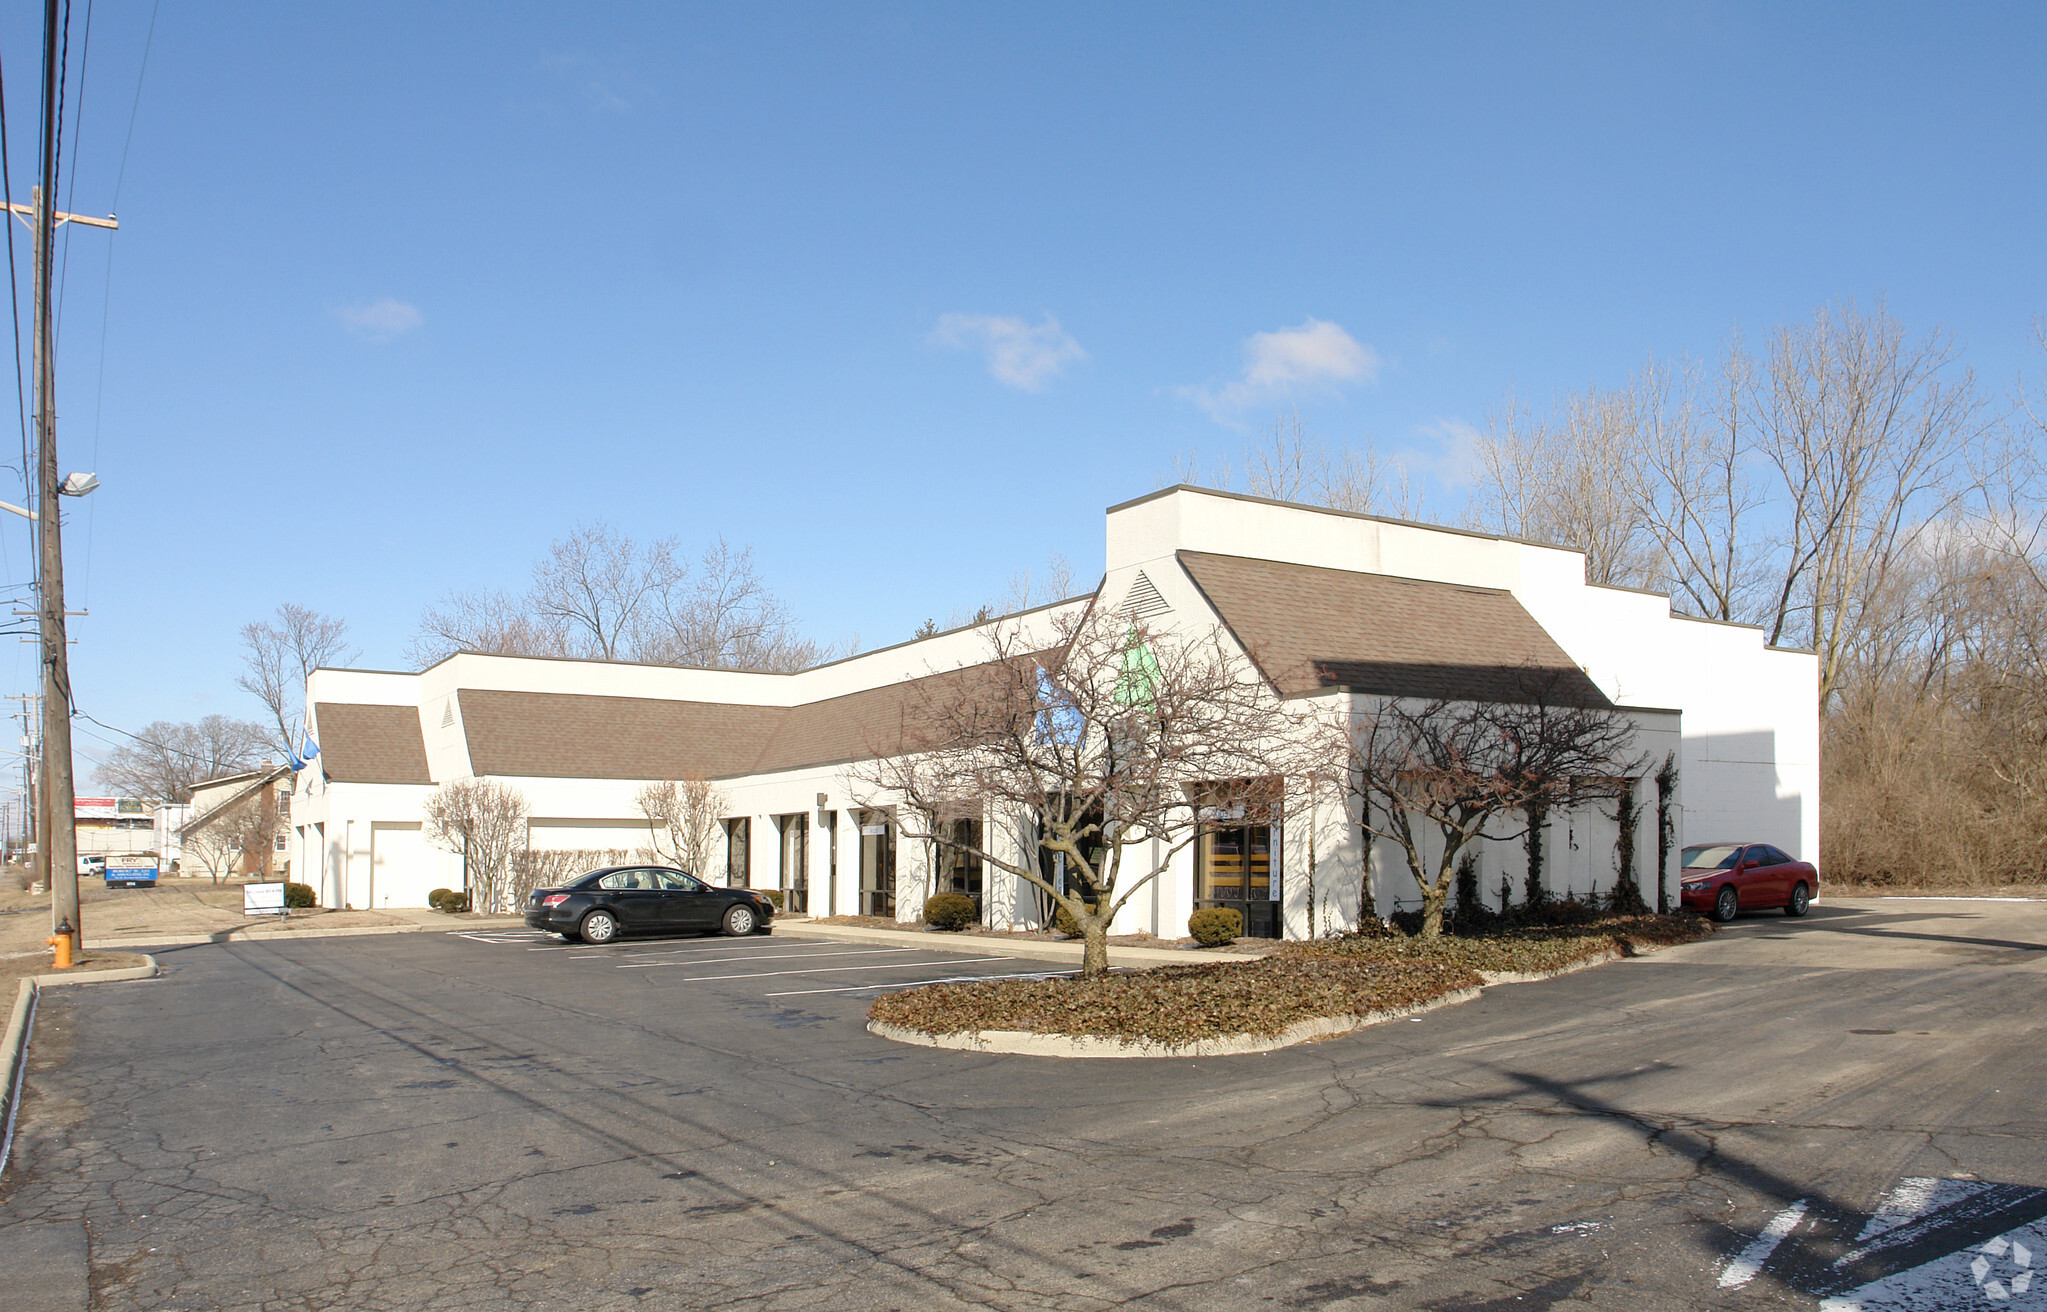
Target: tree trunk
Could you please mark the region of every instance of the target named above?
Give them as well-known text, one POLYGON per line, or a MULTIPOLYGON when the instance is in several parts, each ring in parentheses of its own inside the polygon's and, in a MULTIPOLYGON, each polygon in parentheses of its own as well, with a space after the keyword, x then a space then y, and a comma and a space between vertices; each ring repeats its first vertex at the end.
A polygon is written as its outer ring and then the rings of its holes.
POLYGON ((1090 915, 1082 923, 1084 946, 1081 974, 1083 978, 1090 978, 1106 974, 1109 968, 1107 943, 1108 925, 1106 919, 1090 915))
POLYGON ((1439 882, 1425 887, 1423 891, 1423 916, 1421 936, 1425 938, 1441 937, 1443 912, 1447 889, 1439 882))

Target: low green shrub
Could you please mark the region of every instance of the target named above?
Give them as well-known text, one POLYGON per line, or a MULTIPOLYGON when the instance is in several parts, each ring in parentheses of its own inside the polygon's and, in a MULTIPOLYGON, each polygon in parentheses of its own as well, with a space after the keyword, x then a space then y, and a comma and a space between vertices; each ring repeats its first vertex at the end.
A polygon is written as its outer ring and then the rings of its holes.
POLYGON ((1242 934, 1243 920, 1241 914, 1233 908, 1203 908, 1193 912, 1188 921, 1189 932, 1203 947, 1217 947, 1229 944, 1242 934))
POLYGON ((468 896, 464 893, 446 888, 438 888, 431 891, 428 898, 429 906, 436 910, 451 914, 466 912, 469 908, 468 896))
POLYGON ((779 911, 786 910, 786 891, 781 889, 762 889, 758 891, 779 911))
POLYGON ((923 916, 926 923, 936 929, 951 931, 962 930, 976 923, 978 915, 973 899, 965 894, 945 891, 931 897, 924 903, 923 916))
POLYGON ((285 888, 285 907, 292 909, 308 909, 317 906, 317 897, 314 889, 309 885, 301 883, 287 882, 285 888))

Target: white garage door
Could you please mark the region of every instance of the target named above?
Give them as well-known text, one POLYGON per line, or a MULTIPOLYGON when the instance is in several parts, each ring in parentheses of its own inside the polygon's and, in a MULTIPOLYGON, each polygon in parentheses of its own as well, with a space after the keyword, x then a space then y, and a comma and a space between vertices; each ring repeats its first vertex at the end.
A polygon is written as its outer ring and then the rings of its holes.
POLYGON ((389 907, 422 908, 427 907, 427 895, 434 886, 420 822, 392 823, 379 822, 372 825, 372 885, 370 891, 371 906, 377 909, 389 907))

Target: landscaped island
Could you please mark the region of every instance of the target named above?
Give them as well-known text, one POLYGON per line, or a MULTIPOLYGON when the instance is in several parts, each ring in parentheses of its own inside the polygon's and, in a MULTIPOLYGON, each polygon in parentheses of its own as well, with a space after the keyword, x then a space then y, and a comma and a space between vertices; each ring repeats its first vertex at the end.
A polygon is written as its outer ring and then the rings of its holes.
POLYGON ((1599 918, 1579 924, 1522 927, 1474 935, 1409 936, 1392 929, 1284 944, 1263 958, 1080 978, 987 981, 939 985, 884 994, 869 1009, 870 1028, 888 1038, 979 1050, 1078 1055, 1204 1055, 1267 1050, 1474 996, 1483 984, 1555 973, 1589 963, 1707 937, 1715 927, 1697 917, 1641 915, 1599 918))

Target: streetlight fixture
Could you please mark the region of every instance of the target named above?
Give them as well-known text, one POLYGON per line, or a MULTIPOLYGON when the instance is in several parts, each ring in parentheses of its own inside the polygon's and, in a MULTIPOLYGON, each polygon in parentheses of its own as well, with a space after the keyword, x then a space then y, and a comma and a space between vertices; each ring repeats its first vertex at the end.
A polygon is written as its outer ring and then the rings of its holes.
MULTIPOLYGON (((58 489, 60 495, 83 498, 101 486, 95 474, 88 472, 74 472, 66 477, 58 489)), ((0 510, 4 510, 36 522, 39 518, 38 513, 21 506, 0 500, 0 510)))

